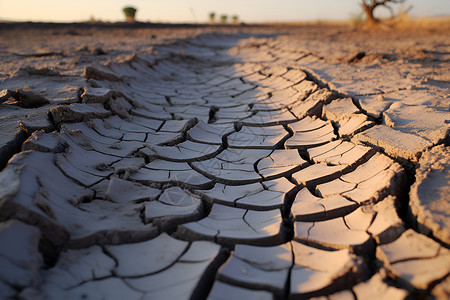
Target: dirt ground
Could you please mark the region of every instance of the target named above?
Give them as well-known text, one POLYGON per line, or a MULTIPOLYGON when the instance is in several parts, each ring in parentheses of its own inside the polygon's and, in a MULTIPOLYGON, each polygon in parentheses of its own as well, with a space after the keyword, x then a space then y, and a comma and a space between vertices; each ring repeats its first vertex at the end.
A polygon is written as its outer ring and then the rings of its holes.
MULTIPOLYGON (((346 24, 319 25, 211 26, 154 25, 100 24, 13 24, 0 24, 0 52, 2 60, 1 71, 2 79, 10 75, 21 66, 35 64, 57 68, 67 73, 83 63, 79 58, 86 50, 93 51, 97 48, 101 48, 107 53, 106 57, 130 54, 134 51, 149 50, 153 44, 158 44, 171 39, 191 37, 208 32, 238 33, 243 32, 277 35, 287 35, 291 41, 301 42, 302 47, 297 51, 307 51, 334 63, 347 63, 359 52, 365 52, 366 56, 352 63, 369 64, 378 59, 378 62, 402 64, 407 65, 412 63, 418 74, 423 74, 418 78, 447 81, 449 77, 448 70, 449 41, 448 24, 430 26, 423 28, 419 26, 397 29, 360 29, 346 24), (79 61, 67 63, 71 56, 79 61), (426 67, 426 72, 418 71, 426 67)), ((101 55, 90 59, 100 63, 104 59, 101 55)))
POLYGON ((83 72, 87 66, 123 60, 131 57, 134 53, 151 54, 155 45, 162 45, 207 33, 239 34, 244 33, 269 36, 268 45, 261 46, 269 53, 277 48, 289 51, 286 60, 293 60, 338 91, 357 98, 362 109, 377 119, 390 119, 387 123, 404 133, 412 133, 429 140, 434 144, 445 138, 447 119, 442 113, 448 110, 450 51, 448 30, 449 22, 445 19, 438 22, 420 22, 395 28, 361 29, 341 23, 318 25, 215 26, 136 24, 58 24, 8 23, 0 24, 0 77, 3 89, 23 89, 46 95, 58 101, 77 98, 84 83, 83 72), (47 68, 71 79, 67 84, 51 84, 27 77, 27 72, 21 77, 19 70, 29 68, 47 68), (422 108, 433 110, 419 119, 410 116, 422 108), (381 114, 394 104, 394 116, 381 114), (410 120, 409 124, 405 124, 404 119, 410 120))
POLYGON ((449 278, 450 240, 450 110, 450 20, 432 23, 408 23, 401 26, 364 29, 341 23, 222 26, 145 24, 74 24, 0 23, 0 298, 23 299, 145 299, 293 299, 302 298, 384 299, 427 298, 448 299, 450 292, 449 278))

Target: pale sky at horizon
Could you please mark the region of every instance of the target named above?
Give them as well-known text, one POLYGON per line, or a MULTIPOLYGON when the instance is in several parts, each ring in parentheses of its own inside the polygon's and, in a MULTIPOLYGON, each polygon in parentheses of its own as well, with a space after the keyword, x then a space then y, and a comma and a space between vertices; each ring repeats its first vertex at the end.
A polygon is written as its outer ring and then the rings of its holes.
MULTIPOLYGON (((351 15, 357 15, 360 11, 360 0, 228 0, 94 0, 0 0, 0 20, 69 22, 86 21, 92 17, 98 20, 115 22, 124 20, 122 8, 126 6, 135 6, 138 10, 136 16, 137 20, 145 22, 207 22, 208 14, 213 11, 219 16, 224 13, 229 16, 238 15, 240 20, 246 22, 291 21, 336 20, 348 20, 351 15)), ((392 6, 397 9, 413 6, 410 15, 417 17, 450 16, 450 0, 408 0, 403 4, 392 6)), ((385 9, 380 7, 379 12, 390 13, 385 9)))

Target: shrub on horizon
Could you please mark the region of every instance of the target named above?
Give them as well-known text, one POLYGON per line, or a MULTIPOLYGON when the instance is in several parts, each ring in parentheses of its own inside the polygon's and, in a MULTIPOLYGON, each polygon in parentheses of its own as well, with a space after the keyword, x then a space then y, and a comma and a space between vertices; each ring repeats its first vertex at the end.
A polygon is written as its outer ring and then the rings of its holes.
POLYGON ((123 8, 123 11, 125 15, 127 23, 128 22, 135 22, 135 17, 137 9, 136 8, 131 6, 128 6, 123 8))
POLYGON ((224 14, 222 15, 221 16, 221 23, 223 23, 223 24, 227 23, 227 20, 228 16, 224 14))
POLYGON ((215 14, 216 16, 215 12, 210 12, 209 15, 209 19, 211 24, 215 23, 215 14))

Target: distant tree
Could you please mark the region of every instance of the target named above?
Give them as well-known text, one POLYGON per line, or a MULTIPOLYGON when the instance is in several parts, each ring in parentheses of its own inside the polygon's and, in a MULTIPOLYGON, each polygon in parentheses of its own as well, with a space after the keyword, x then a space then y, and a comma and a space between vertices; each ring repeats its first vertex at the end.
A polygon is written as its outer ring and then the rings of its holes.
POLYGON ((238 24, 238 19, 239 19, 237 15, 233 15, 232 18, 233 25, 234 24, 238 24))
POLYGON ((134 7, 128 6, 123 8, 123 11, 125 15, 127 23, 128 22, 135 22, 135 17, 137 9, 134 7))
POLYGON ((224 14, 222 15, 221 16, 221 23, 223 23, 223 24, 227 23, 227 20, 228 16, 224 14))
POLYGON ((210 12, 209 15, 210 24, 211 22, 212 24, 215 23, 215 17, 216 13, 214 12, 210 12))
POLYGON ((402 3, 406 0, 362 0, 362 4, 361 4, 366 15, 366 23, 371 24, 375 24, 380 22, 380 20, 374 17, 374 11, 378 6, 383 6, 387 8, 392 12, 392 7, 389 6, 389 4, 394 3, 402 3))

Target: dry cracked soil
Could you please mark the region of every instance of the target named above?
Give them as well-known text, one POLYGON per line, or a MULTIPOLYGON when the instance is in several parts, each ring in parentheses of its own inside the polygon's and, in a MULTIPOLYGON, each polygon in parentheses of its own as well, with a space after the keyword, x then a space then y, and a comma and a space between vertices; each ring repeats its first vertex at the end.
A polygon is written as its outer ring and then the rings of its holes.
POLYGON ((450 194, 449 102, 450 39, 447 29, 357 30, 345 25, 263 26, 187 26, 91 24, 0 24, 0 299, 406 299, 448 299, 450 295, 450 194))

